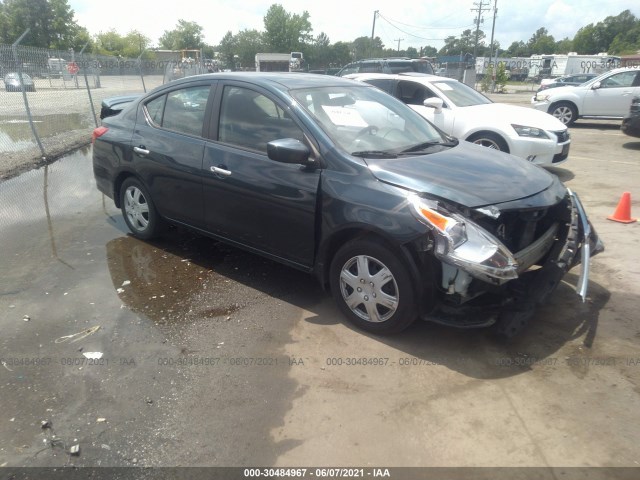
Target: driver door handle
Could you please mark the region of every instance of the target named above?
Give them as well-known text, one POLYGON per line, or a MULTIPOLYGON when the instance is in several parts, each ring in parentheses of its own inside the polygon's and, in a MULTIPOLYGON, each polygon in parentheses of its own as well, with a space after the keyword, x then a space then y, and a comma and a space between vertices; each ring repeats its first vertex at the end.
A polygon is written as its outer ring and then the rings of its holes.
POLYGON ((150 153, 151 152, 143 147, 145 146, 142 146, 138 147, 133 147, 133 151, 138 154, 142 156, 149 155, 150 153))
POLYGON ((223 168, 212 166, 211 165, 210 170, 214 173, 220 175, 226 176, 230 176, 232 173, 232 172, 223 168))

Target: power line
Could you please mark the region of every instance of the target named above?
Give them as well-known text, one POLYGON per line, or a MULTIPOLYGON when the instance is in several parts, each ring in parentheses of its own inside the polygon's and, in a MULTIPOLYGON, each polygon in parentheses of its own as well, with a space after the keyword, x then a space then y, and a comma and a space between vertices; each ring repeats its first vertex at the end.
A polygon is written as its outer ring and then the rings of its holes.
POLYGON ((419 29, 424 30, 448 30, 461 29, 466 28, 470 26, 469 24, 461 26, 451 27, 447 27, 425 26, 420 26, 412 25, 401 22, 397 20, 388 18, 378 13, 378 16, 385 20, 389 23, 393 25, 392 21, 401 25, 419 29))
POLYGON ((422 40, 433 41, 442 41, 446 39, 442 38, 428 38, 417 35, 414 34, 400 28, 387 20, 383 15, 379 14, 378 15, 379 17, 386 21, 390 25, 401 32, 412 37, 417 38, 422 40))

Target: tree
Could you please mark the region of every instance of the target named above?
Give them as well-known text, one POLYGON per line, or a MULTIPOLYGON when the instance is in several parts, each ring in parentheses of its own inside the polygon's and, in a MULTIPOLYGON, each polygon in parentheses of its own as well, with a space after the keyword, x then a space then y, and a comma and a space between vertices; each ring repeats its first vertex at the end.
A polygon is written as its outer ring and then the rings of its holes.
POLYGON ((549 34, 546 28, 542 27, 535 32, 528 42, 529 51, 533 54, 549 54, 554 53, 555 49, 555 41, 552 35, 549 34))
POLYGON ((316 68, 327 68, 331 60, 332 53, 331 48, 331 43, 329 37, 322 31, 314 40, 310 53, 307 59, 308 65, 312 65, 316 68))
POLYGON ((74 19, 74 12, 66 0, 5 0, 0 9, 0 42, 10 44, 16 41, 23 32, 29 27, 29 33, 23 40, 22 44, 37 47, 66 49, 73 46, 73 40, 79 28, 74 19))
POLYGON ((255 64, 255 54, 265 50, 262 33, 254 29, 252 30, 243 30, 234 36, 234 50, 242 67, 253 67, 255 64))
POLYGON ((355 39, 351 44, 351 50, 355 59, 359 59, 383 56, 384 45, 379 37, 376 37, 372 40, 369 36, 363 36, 355 39))
POLYGON ((408 47, 406 50, 406 56, 410 58, 418 58, 419 56, 419 54, 416 48, 412 47, 408 47))
POLYGON ((596 54, 601 52, 618 53, 625 51, 634 52, 637 48, 633 47, 638 45, 633 41, 635 28, 640 24, 640 22, 628 9, 615 16, 609 16, 603 21, 580 28, 574 38, 574 47, 577 52, 581 54, 596 54))
POLYGON ((288 13, 280 4, 272 4, 263 19, 265 28, 264 37, 264 42, 270 51, 282 53, 302 50, 303 46, 311 41, 311 33, 312 29, 309 19, 309 14, 306 10, 301 15, 288 13))
POLYGON ((330 60, 328 66, 340 67, 345 65, 351 61, 351 54, 350 45, 344 42, 337 42, 332 46, 330 60))
POLYGON ((554 53, 563 54, 567 54, 570 52, 574 51, 574 41, 568 38, 564 38, 563 40, 557 41, 555 46, 554 53))
POLYGON ((220 54, 222 58, 224 65, 228 68, 235 69, 235 63, 234 56, 236 49, 236 40, 231 31, 228 31, 224 36, 220 42, 219 49, 220 54))
POLYGON ((516 57, 529 57, 531 54, 528 45, 521 41, 514 41, 505 52, 505 56, 516 57))
POLYGON ((142 34, 138 30, 133 30, 123 36, 113 29, 97 34, 95 38, 96 43, 95 48, 97 52, 102 54, 132 58, 138 57, 150 44, 150 39, 142 34))
POLYGON ((596 45, 596 41, 595 28, 593 24, 590 24, 586 26, 579 29, 575 36, 573 41, 574 47, 576 52, 580 54, 592 54, 598 52, 598 46, 596 45))
POLYGON ((202 49, 205 45, 203 39, 203 27, 194 22, 190 22, 182 19, 179 19, 175 29, 169 31, 165 31, 159 40, 159 45, 163 48, 171 50, 194 49, 202 49))
POLYGON ((421 48, 421 56, 428 57, 435 57, 439 54, 436 48, 431 46, 426 46, 421 48))

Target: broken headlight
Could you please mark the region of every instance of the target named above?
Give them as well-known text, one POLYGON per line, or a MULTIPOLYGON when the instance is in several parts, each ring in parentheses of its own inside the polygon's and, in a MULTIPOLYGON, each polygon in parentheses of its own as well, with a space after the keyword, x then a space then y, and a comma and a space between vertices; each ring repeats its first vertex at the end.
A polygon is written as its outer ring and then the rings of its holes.
POLYGON ((434 249, 436 257, 447 263, 457 266, 473 276, 483 280, 501 283, 504 281, 517 278, 517 263, 510 251, 495 237, 474 222, 446 209, 438 202, 428 200, 414 196, 412 203, 418 218, 434 231, 435 243, 434 249))

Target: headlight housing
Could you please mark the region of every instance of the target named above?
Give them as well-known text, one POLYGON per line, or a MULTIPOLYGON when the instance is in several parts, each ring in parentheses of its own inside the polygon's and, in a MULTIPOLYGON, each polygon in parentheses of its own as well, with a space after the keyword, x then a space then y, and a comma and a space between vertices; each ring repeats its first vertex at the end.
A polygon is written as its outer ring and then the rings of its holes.
POLYGON ((537 93, 535 97, 536 101, 547 101, 550 95, 549 93, 537 93))
POLYGON ((512 127, 516 132, 519 136, 524 137, 542 139, 550 139, 550 138, 545 131, 539 128, 515 124, 511 124, 512 127))
POLYGON ((434 254, 443 262, 457 266, 475 277, 488 282, 499 284, 518 277, 517 268, 517 262, 508 248, 492 235, 474 222, 459 215, 448 211, 441 203, 415 196, 410 200, 418 219, 432 229, 435 239, 434 254))

